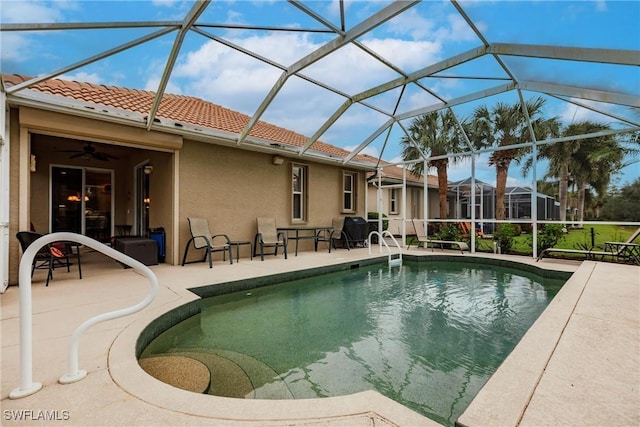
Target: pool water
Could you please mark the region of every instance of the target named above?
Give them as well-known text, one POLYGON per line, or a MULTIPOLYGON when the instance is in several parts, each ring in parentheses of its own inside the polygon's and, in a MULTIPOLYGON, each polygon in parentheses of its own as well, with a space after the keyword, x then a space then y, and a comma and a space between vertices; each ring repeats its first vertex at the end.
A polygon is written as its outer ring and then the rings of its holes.
POLYGON ((234 397, 270 399, 294 399, 344 395, 372 389, 442 424, 451 426, 559 290, 565 280, 549 279, 516 270, 478 264, 431 262, 427 263, 406 263, 401 267, 373 266, 335 273, 204 299, 201 312, 162 333, 141 353, 141 358, 167 354, 181 354, 200 360, 211 369, 212 379, 209 393, 234 397))

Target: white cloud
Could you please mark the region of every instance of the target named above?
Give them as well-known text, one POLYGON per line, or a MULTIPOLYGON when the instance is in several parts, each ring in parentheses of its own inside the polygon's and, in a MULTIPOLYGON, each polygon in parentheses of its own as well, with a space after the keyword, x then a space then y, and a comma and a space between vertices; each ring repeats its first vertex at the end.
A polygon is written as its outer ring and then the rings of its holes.
MULTIPOLYGON (((614 119, 591 110, 568 102, 561 105, 560 111, 557 114, 562 122, 566 125, 577 122, 588 121, 586 120, 603 123, 612 122, 614 119)), ((609 105, 600 103, 594 101, 580 100, 575 100, 583 104, 584 104, 600 110, 605 109, 605 111, 610 112, 613 107, 609 105)))
POLYGON ((24 22, 35 23, 56 22, 62 20, 61 8, 65 8, 65 2, 55 2, 51 3, 39 1, 32 1, 8 2, 2 1, 3 5, 1 14, 3 23, 26 23, 24 22), (57 7, 50 7, 49 4, 55 5, 57 7))
POLYGON ((173 7, 178 3, 180 3, 180 0, 152 0, 152 2, 151 2, 154 6, 167 7, 173 7))
MULTIPOLYGON (((38 1, 14 2, 9 2, 3 1, 0 10, 0 21, 4 23, 34 23, 57 22, 63 19, 60 9, 64 8, 64 2, 53 2, 57 7, 49 7, 47 3, 38 1)), ((0 35, 0 60, 3 61, 25 62, 34 58, 30 56, 31 47, 35 44, 34 35, 43 35, 43 32, 13 33, 7 33, 5 32, 0 35)))
MULTIPOLYGON (((183 82, 181 91, 251 115, 281 75, 281 70, 212 41, 205 44, 181 57, 172 75, 176 82, 183 82)), ((289 79, 268 111, 269 120, 280 126, 295 124, 291 130, 310 135, 327 119, 345 99, 307 83, 299 84, 298 79, 289 79), (282 113, 273 108, 275 104, 283 105, 282 113), (305 121, 295 117, 311 114, 305 121), (295 111, 283 107, 287 105, 295 105, 295 111)), ((356 48, 349 46, 304 70, 304 74, 318 78, 330 85, 336 85, 342 90, 354 93, 365 87, 384 81, 386 77, 380 73, 387 73, 389 78, 396 77, 394 73, 356 48), (376 65, 381 72, 372 72, 376 65), (362 60, 363 55, 369 62, 362 60)), ((234 43, 264 55, 286 66, 296 62, 304 55, 319 48, 320 44, 314 43, 309 37, 299 34, 268 33, 264 35, 230 40, 234 43)), ((370 40, 371 44, 380 52, 403 51, 401 59, 405 64, 415 60, 411 56, 423 56, 434 49, 430 43, 393 40, 370 40)), ((336 125, 330 136, 333 141, 353 141, 353 127, 372 124, 370 115, 356 114, 336 125)))
POLYGON ((435 21, 424 17, 420 15, 416 8, 412 8, 392 20, 389 24, 389 28, 390 32, 400 35, 408 35, 415 40, 422 40, 427 39, 429 35, 433 34, 435 26, 435 21))
POLYGON ((378 38, 374 39, 366 39, 362 42, 384 58, 391 61, 402 69, 414 70, 423 67, 425 63, 429 63, 437 61, 441 53, 442 47, 440 43, 436 41, 416 41, 404 40, 397 38, 378 38))
POLYGON ((73 81, 93 83, 94 84, 103 84, 104 82, 102 77, 96 73, 88 73, 83 71, 72 74, 66 74, 59 76, 60 79, 73 81))
MULTIPOLYGON (((157 92, 161 79, 161 75, 155 75, 148 78, 145 85, 144 90, 148 90, 150 91, 157 92)), ((176 94, 178 95, 182 93, 181 88, 178 86, 170 82, 168 82, 165 89, 165 93, 176 94)))
POLYGON ((601 12, 606 12, 608 9, 607 5, 605 0, 599 0, 595 2, 596 11, 601 12))
MULTIPOLYGON (((358 154, 366 154, 376 158, 378 158, 379 154, 379 152, 377 148, 370 145, 366 147, 358 154)), ((352 151, 356 149, 358 147, 355 145, 351 146, 347 146, 343 147, 344 149, 348 151, 352 151)))
POLYGON ((30 56, 25 54, 25 52, 29 52, 33 43, 28 38, 18 34, 12 33, 4 33, 1 35, 0 52, 0 61, 5 62, 11 61, 16 62, 25 62, 31 59, 30 56))

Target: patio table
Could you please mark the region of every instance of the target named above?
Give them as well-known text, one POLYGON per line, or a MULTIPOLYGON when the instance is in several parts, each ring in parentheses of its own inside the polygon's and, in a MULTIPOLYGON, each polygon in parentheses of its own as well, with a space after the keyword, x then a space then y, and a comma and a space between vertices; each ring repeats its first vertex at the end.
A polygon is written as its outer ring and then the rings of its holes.
POLYGON ((295 250, 296 257, 298 253, 298 246, 299 240, 310 239, 314 239, 314 248, 317 253, 318 239, 319 233, 325 231, 331 232, 334 228, 331 226, 292 226, 288 227, 278 227, 277 232, 284 232, 287 240, 287 245, 289 239, 296 241, 295 250))
MULTIPOLYGON (((234 245, 236 249, 236 262, 239 262, 239 252, 240 246, 245 245, 249 245, 250 247, 250 258, 252 261, 253 257, 253 245, 251 241, 229 241, 228 244, 233 247, 234 245)), ((226 257, 225 251, 223 251, 223 260, 225 260, 225 255, 226 257)))

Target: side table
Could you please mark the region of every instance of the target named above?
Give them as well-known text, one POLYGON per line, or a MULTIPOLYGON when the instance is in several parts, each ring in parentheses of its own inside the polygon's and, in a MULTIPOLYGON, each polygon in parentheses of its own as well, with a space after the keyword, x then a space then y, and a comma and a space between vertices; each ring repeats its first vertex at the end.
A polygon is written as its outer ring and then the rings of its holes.
MULTIPOLYGON (((252 242, 248 241, 229 241, 228 244, 233 247, 234 245, 236 249, 236 262, 239 262, 239 250, 240 246, 245 245, 249 245, 250 247, 250 258, 252 261, 253 255, 253 246, 252 242)), ((225 252, 223 252, 223 261, 225 260, 225 256, 226 256, 225 252)))

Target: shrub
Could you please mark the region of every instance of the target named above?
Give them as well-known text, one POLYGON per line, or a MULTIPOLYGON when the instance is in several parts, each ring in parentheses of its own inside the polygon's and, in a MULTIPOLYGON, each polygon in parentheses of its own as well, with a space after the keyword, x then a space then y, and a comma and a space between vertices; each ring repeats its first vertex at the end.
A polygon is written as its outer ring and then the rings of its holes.
POLYGON ((517 235, 516 230, 513 224, 503 223, 499 224, 497 229, 494 233, 494 240, 496 240, 501 251, 501 253, 507 253, 511 250, 513 243, 513 238, 517 235))
POLYGON ((533 225, 530 223, 522 223, 524 224, 519 224, 523 233, 531 233, 533 228, 533 225))
MULTIPOLYGON (((378 221, 379 217, 378 212, 368 212, 368 228, 370 234, 373 231, 378 231, 378 221)), ((382 215, 383 221, 382 220, 383 229, 380 233, 385 230, 387 230, 389 225, 389 221, 387 215, 383 213, 382 215)), ((378 236, 374 235, 372 238, 372 243, 378 243, 378 236)))
MULTIPOLYGON (((539 228, 538 233, 538 241, 537 243, 539 251, 549 248, 555 247, 558 243, 564 240, 564 232, 563 230, 564 226, 560 224, 545 224, 539 228)), ((531 247, 533 244, 533 236, 527 236, 527 242, 531 247)))
POLYGON ((548 248, 555 247, 560 241, 564 240, 564 236, 563 225, 559 224, 545 224, 542 228, 538 233, 538 250, 543 250, 548 248))
POLYGON ((456 241, 459 240, 460 234, 460 229, 456 225, 452 224, 443 225, 437 233, 436 236, 438 240, 456 241))
POLYGON ((514 236, 518 236, 521 234, 523 230, 521 226, 525 224, 508 224, 512 226, 513 228, 514 236))

